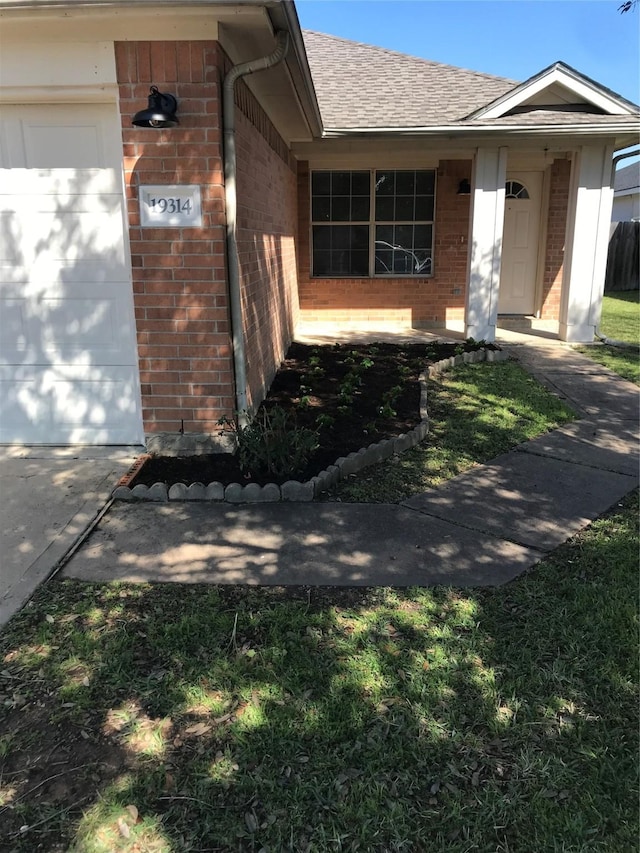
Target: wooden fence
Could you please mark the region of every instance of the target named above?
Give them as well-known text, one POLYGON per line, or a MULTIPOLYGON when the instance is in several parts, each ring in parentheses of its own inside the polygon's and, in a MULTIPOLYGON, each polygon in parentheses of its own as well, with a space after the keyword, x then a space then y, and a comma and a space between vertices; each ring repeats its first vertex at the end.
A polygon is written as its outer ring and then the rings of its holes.
POLYGON ((604 292, 637 290, 640 286, 640 222, 625 221, 611 224, 615 226, 609 244, 607 266, 604 292))

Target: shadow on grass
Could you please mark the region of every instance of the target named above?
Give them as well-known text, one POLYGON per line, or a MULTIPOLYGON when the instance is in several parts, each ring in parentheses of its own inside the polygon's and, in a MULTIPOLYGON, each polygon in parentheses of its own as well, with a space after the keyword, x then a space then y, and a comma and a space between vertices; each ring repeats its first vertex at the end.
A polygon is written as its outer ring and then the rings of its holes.
POLYGON ((4 703, 1 707, 0 848, 18 851, 345 851, 620 851, 633 849, 637 838, 637 663, 636 604, 637 494, 527 574, 504 588, 482 590, 225 587, 169 585, 95 585, 64 580, 40 591, 33 604, 11 622, 0 641, 4 703))

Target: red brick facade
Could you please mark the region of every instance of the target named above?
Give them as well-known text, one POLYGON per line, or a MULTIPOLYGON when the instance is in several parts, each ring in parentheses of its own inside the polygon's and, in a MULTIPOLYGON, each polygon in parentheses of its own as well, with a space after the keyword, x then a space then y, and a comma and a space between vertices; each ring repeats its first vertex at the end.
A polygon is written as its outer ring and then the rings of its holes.
POLYGON ((219 414, 233 410, 233 384, 225 264, 224 193, 222 164, 219 80, 220 52, 216 42, 137 42, 115 43, 123 131, 124 153, 144 426, 146 432, 214 432, 219 414), (138 187, 147 184, 197 184, 201 187, 203 228, 140 228, 138 187), (178 97, 180 126, 160 131, 131 127, 133 113, 145 107, 150 83, 178 97))
POLYGON ((395 322, 416 327, 444 326, 447 320, 463 320, 466 294, 470 196, 456 194, 461 179, 470 177, 472 163, 466 160, 449 160, 440 162, 437 172, 435 221, 434 226, 434 276, 427 278, 314 278, 310 277, 309 168, 307 162, 298 165, 299 249, 299 289, 301 318, 306 320, 355 321, 395 322))
MULTIPOLYGON (((217 433, 220 415, 230 415, 236 408, 226 274, 224 184, 222 165, 221 86, 229 61, 216 41, 174 42, 116 42, 116 59, 119 88, 144 426, 147 433, 170 432, 217 433), (202 190, 203 228, 141 228, 138 201, 139 186, 150 184, 197 184, 202 190), (145 103, 152 83, 178 97, 180 126, 162 131, 133 128, 130 119, 145 103)), ((418 278, 313 279, 310 275, 309 164, 296 164, 288 148, 242 80, 236 86, 236 126, 238 213, 238 240, 250 408, 258 406, 290 342, 297 319, 410 324, 415 327, 445 326, 450 321, 463 321, 467 282, 470 196, 456 194, 460 181, 471 176, 470 160, 442 160, 437 171, 433 277, 418 278)), ((570 169, 569 161, 558 160, 552 165, 542 313, 544 319, 558 318, 570 169)))
POLYGON ((237 182, 238 206, 238 244, 243 301, 244 331, 247 360, 248 397, 250 408, 260 404, 291 341, 298 313, 296 244, 297 208, 295 163, 287 147, 247 87, 241 81, 237 85, 236 100, 239 107, 236 116, 237 182))
MULTIPOLYGON (((225 256, 225 215, 221 120, 221 82, 229 62, 217 42, 137 42, 115 43, 120 101, 144 427, 146 432, 217 432, 219 416, 235 412, 235 397, 225 256), (198 184, 202 190, 203 228, 140 228, 138 187, 149 184, 198 184), (158 131, 131 127, 131 117, 145 105, 151 83, 178 97, 179 127, 158 131)), ((296 207, 295 180, 288 149, 244 84, 236 84, 240 263, 248 363, 249 399, 259 403, 290 341, 297 310, 295 242, 296 207)))
POLYGON ((570 160, 555 160, 551 167, 549 203, 547 226, 547 234, 541 310, 541 319, 558 320, 560 315, 560 305, 563 275, 564 253, 571 167, 570 160))

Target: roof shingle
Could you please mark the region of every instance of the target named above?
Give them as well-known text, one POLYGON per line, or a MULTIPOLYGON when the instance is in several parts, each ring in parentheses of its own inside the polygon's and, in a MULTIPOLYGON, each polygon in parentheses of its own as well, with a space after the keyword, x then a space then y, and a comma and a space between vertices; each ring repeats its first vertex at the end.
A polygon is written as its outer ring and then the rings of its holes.
POLYGON ((303 36, 325 129, 337 128, 414 127, 454 123, 511 90, 518 82, 402 54, 388 49, 359 43, 333 36, 305 30, 303 36))

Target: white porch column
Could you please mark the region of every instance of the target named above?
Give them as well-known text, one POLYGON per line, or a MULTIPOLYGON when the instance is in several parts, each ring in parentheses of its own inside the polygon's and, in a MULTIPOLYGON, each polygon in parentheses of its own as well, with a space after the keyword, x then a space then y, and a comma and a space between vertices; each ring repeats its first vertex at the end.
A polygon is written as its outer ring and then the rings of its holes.
POLYGON ((595 329, 600 319, 605 276, 613 199, 613 190, 611 186, 611 172, 614 147, 611 143, 581 147, 573 159, 567 219, 559 333, 562 340, 573 342, 593 342, 595 329))
POLYGON ((496 332, 497 313, 504 217, 507 156, 507 147, 494 148, 479 148, 475 157, 471 211, 469 268, 465 320, 466 336, 479 340, 494 341, 496 332))

